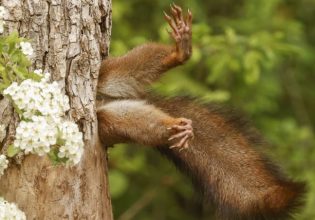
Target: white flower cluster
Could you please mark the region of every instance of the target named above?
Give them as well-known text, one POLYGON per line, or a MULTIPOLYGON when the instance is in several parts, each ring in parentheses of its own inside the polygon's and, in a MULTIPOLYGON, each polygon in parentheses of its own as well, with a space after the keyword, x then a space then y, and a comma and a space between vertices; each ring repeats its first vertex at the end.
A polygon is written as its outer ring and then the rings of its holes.
POLYGON ((42 79, 41 81, 44 82, 49 82, 51 78, 50 74, 48 72, 44 73, 43 74, 43 70, 41 69, 38 69, 34 70, 34 73, 39 76, 43 78, 42 79))
POLYGON ((0 220, 26 220, 26 216, 25 216, 24 212, 21 211, 14 203, 10 203, 5 200, 1 197, 0 198, 0 220))
POLYGON ((80 160, 83 153, 83 147, 84 145, 82 140, 83 138, 82 134, 79 130, 77 125, 75 123, 68 121, 66 121, 61 124, 60 125, 59 129, 60 133, 60 137, 58 137, 62 140, 63 144, 60 147, 58 155, 59 158, 68 158, 67 163, 67 164, 72 165, 77 164, 80 160))
POLYGON ((16 130, 16 135, 14 143, 14 146, 19 148, 23 150, 26 154, 31 153, 38 154, 40 157, 50 152, 50 146, 56 144, 56 138, 58 133, 56 125, 53 123, 49 123, 45 117, 41 116, 33 116, 31 121, 21 121, 16 130))
POLYGON ((50 83, 47 82, 50 77, 47 73, 44 75, 41 70, 35 70, 34 73, 43 77, 41 81, 39 82, 29 79, 23 81, 20 85, 15 82, 11 84, 8 88, 4 90, 3 94, 8 96, 13 100, 15 107, 22 117, 22 119, 16 130, 16 137, 14 143, 14 147, 24 151, 26 154, 31 153, 37 154, 41 156, 51 152, 52 148, 57 149, 57 157, 68 164, 73 165, 77 164, 80 160, 83 153, 83 137, 76 124, 63 119, 64 113, 70 109, 68 97, 62 93, 61 89, 56 82, 50 83))
POLYGON ((4 90, 3 94, 11 97, 15 104, 18 109, 23 112, 23 118, 30 119, 34 115, 38 115, 47 116, 55 120, 60 117, 64 115, 65 111, 69 110, 69 100, 67 96, 63 94, 57 82, 49 83, 44 80, 37 82, 30 79, 25 80, 19 85, 15 82, 11 84, 8 88, 4 90))
POLYGON ((20 44, 22 51, 26 56, 30 57, 32 56, 34 51, 30 43, 28 42, 21 42, 20 44))
POLYGON ((4 171, 8 166, 8 162, 9 164, 8 160, 7 160, 5 155, 0 155, 0 175, 1 177, 4 173, 4 171))
POLYGON ((0 34, 2 34, 4 30, 4 23, 5 25, 4 17, 6 14, 6 9, 2 6, 0 6, 0 34))

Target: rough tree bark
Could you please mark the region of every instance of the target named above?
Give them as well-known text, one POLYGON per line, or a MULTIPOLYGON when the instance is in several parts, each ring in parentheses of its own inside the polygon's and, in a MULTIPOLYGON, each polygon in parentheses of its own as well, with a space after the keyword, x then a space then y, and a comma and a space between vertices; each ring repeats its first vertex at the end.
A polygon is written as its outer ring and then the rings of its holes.
MULTIPOLYGON (((62 166, 53 167, 47 159, 36 156, 26 156, 20 164, 12 163, 0 180, 0 195, 9 201, 17 203, 20 209, 26 213, 27 219, 37 219, 41 220, 56 219, 87 219, 108 220, 112 219, 111 203, 108 189, 106 153, 99 143, 97 131, 97 123, 95 111, 95 96, 98 73, 101 59, 108 54, 108 48, 110 36, 111 20, 111 0, 2 0, 2 5, 6 7, 10 14, 6 23, 9 32, 18 31, 21 36, 31 39, 32 46, 35 50, 34 64, 33 68, 40 68, 51 73, 54 79, 63 87, 70 98, 71 109, 68 117, 77 122, 84 133, 85 147, 84 156, 80 164, 72 168, 66 168, 62 166)), ((2 143, 5 148, 12 141, 17 121, 17 117, 13 112, 11 105, 6 99, 1 99, 0 104, 0 117, 1 123, 7 125, 7 136, 2 143)))

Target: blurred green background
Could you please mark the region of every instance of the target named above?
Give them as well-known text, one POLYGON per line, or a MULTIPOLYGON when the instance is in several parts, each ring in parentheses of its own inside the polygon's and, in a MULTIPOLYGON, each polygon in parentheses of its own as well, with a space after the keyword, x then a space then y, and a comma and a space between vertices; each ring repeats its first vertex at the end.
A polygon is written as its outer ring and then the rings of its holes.
MULTIPOLYGON (((315 56, 315 0, 235 0, 187 0, 174 2, 186 9, 190 8, 194 15, 193 30, 193 56, 187 64, 171 71, 152 88, 157 92, 166 96, 190 95, 204 102, 220 102, 239 109, 247 115, 270 143, 269 155, 286 170, 288 174, 300 180, 307 180, 309 187, 306 205, 296 219, 315 220, 315 145, 314 138, 315 116, 315 56)), ((171 163, 149 147, 131 146, 120 146, 109 150, 110 172, 110 185, 115 219, 120 220, 136 219, 141 220, 176 220, 211 219, 211 207, 203 205, 191 186, 190 181, 178 172, 171 163)), ((163 10, 168 11, 170 2, 165 0, 113 0, 113 23, 110 56, 121 55, 137 45, 150 41, 172 43, 166 31, 167 25, 163 18, 163 10)))

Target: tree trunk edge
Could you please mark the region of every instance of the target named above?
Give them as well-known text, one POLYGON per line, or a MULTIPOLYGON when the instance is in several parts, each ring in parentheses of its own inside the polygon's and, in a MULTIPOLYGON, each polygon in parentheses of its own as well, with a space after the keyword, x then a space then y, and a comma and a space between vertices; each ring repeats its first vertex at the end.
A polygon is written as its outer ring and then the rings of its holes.
MULTIPOLYGON (((6 27, 9 32, 18 30, 20 35, 30 39, 36 55, 33 59, 33 69, 42 69, 51 73, 54 80, 64 87, 66 92, 70 99, 71 109, 69 113, 69 119, 76 121, 84 134, 85 150, 83 157, 79 165, 69 168, 62 166, 53 166, 47 158, 43 158, 33 155, 27 155, 21 164, 12 164, 0 181, 0 195, 10 202, 15 202, 21 210, 25 212, 27 219, 96 219, 113 220, 112 209, 109 191, 108 180, 107 154, 105 148, 101 146, 98 136, 95 100, 98 72, 102 58, 108 55, 108 51, 111 32, 111 0, 92 0, 88 1, 72 0, 50 0, 44 1, 30 0, 26 1, 12 0, 3 0, 2 5, 7 8, 10 14, 10 20, 6 21, 6 27)), ((0 115, 1 122, 3 119, 8 124, 12 121, 13 115, 0 115)))

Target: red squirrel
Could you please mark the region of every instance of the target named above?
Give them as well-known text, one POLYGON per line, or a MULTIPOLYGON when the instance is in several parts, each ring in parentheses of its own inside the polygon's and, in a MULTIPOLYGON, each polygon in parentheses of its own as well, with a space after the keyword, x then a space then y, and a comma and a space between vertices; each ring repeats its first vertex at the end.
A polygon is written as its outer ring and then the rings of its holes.
POLYGON ((215 205, 217 219, 237 220, 272 219, 284 219, 292 217, 292 211, 303 203, 301 198, 305 191, 304 183, 292 181, 281 173, 277 167, 271 163, 256 146, 264 144, 258 134, 240 118, 228 113, 214 105, 205 107, 183 98, 167 99, 152 98, 146 92, 146 87, 158 79, 166 71, 184 63, 189 59, 192 53, 192 14, 189 10, 185 17, 181 8, 176 5, 171 5, 171 16, 165 13, 165 17, 171 29, 170 34, 176 44, 171 46, 154 43, 145 44, 134 49, 123 56, 105 59, 101 65, 97 90, 98 96, 97 113, 100 139, 105 146, 125 142, 134 142, 155 147, 173 161, 178 168, 188 174, 199 191, 203 192, 204 197, 215 205))

